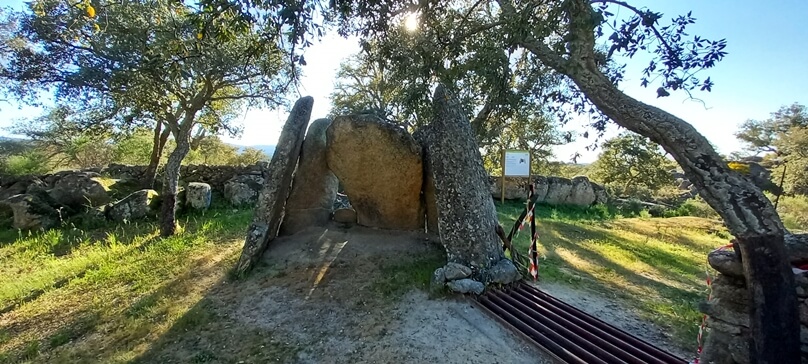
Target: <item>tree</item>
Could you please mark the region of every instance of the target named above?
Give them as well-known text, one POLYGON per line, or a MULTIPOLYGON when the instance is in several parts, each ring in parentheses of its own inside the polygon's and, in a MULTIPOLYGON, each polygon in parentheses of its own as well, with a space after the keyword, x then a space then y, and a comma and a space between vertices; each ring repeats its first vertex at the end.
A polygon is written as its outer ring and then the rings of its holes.
POLYGON ((606 141, 603 145, 603 150, 594 165, 594 176, 598 181, 608 184, 615 184, 619 186, 623 193, 629 193, 639 187, 653 191, 657 191, 664 186, 673 184, 673 179, 670 171, 674 164, 660 150, 659 146, 650 141, 646 138, 636 134, 628 132, 606 141))
POLYGON ((227 165, 232 164, 238 158, 237 148, 223 142, 219 137, 215 136, 204 136, 198 140, 198 145, 189 154, 186 160, 187 164, 222 165, 227 165))
POLYGON ((236 17, 236 9, 204 7, 195 9, 180 2, 165 0, 71 2, 60 0, 40 0, 30 3, 28 12, 13 15, 19 24, 14 34, 15 44, 0 72, 0 77, 10 81, 6 88, 19 99, 29 99, 44 89, 54 89, 59 100, 69 100, 86 108, 106 111, 106 120, 113 120, 122 125, 144 120, 153 122, 155 141, 162 137, 161 126, 170 130, 176 144, 166 163, 162 195, 161 236, 173 235, 176 229, 175 212, 180 166, 190 149, 193 132, 201 127, 213 132, 236 131, 230 123, 229 110, 240 110, 246 105, 262 102, 275 106, 282 104, 290 81, 288 60, 277 44, 281 29, 267 28, 258 20, 252 25, 233 25, 225 20, 236 17))
MULTIPOLYGON (((750 296, 750 323, 753 342, 749 347, 752 363, 795 363, 799 361, 799 325, 793 275, 786 256, 784 227, 770 201, 748 180, 731 169, 704 137, 685 121, 663 110, 643 103, 623 93, 617 85, 623 78, 623 67, 609 65, 609 60, 618 57, 631 58, 639 52, 648 52, 652 58, 640 78, 644 86, 659 86, 656 93, 661 96, 677 91, 712 90, 712 80, 695 77, 699 71, 712 67, 726 55, 724 40, 711 40, 686 33, 687 26, 695 22, 691 14, 677 16, 663 26, 662 14, 633 6, 626 0, 533 0, 421 1, 414 3, 386 0, 362 1, 351 0, 309 1, 250 1, 202 0, 221 9, 224 24, 249 24, 260 20, 251 11, 256 7, 262 19, 288 30, 286 47, 293 56, 298 45, 305 45, 322 33, 322 21, 339 20, 342 34, 353 33, 365 39, 386 39, 387 33, 398 28, 402 17, 417 13, 421 31, 434 40, 431 59, 444 63, 466 56, 467 44, 482 36, 503 50, 518 50, 530 54, 530 63, 551 69, 569 82, 569 89, 552 96, 560 120, 581 113, 591 115, 592 125, 601 130, 610 120, 659 144, 676 160, 702 197, 723 219, 739 245, 750 296), (615 8, 630 14, 617 19, 615 8), (326 9, 323 17, 316 13, 326 9), (240 16, 230 16, 236 10, 240 16)), ((808 243, 808 236, 788 236, 792 242, 808 243)), ((395 67, 406 67, 410 65, 397 63, 395 67)))
POLYGON ((516 148, 530 150, 533 154, 535 167, 542 165, 552 156, 552 146, 571 141, 571 133, 564 136, 556 130, 556 123, 544 100, 559 87, 559 78, 549 75, 547 70, 532 65, 526 53, 511 54, 491 47, 484 41, 474 45, 471 56, 453 62, 454 68, 437 67, 428 60, 433 48, 424 37, 414 37, 403 31, 397 31, 387 40, 364 43, 364 50, 341 65, 332 97, 332 116, 356 113, 372 113, 411 131, 432 121, 432 107, 429 99, 431 79, 436 79, 447 85, 453 85, 471 122, 478 143, 484 151, 484 158, 491 171, 499 167, 503 149, 516 148), (393 63, 385 57, 399 57, 407 60, 393 63), (409 65, 402 68, 398 62, 409 65))
MULTIPOLYGON (((793 193, 808 194, 808 148, 808 109, 803 105, 795 103, 789 106, 784 106, 772 114, 770 118, 765 120, 746 120, 735 135, 740 140, 746 145, 746 149, 753 154, 758 155, 762 153, 779 165, 780 172, 785 168, 787 190, 793 193)), ((773 174, 780 176, 782 172, 773 174)))
POLYGON ((245 166, 250 165, 254 165, 261 161, 269 161, 270 157, 265 154, 262 150, 255 148, 250 147, 246 147, 235 159, 232 164, 245 166))
POLYGON ((12 133, 19 135, 24 135, 31 140, 33 145, 45 159, 46 163, 58 167, 77 168, 81 169, 107 166, 113 159, 112 147, 109 142, 112 130, 102 124, 89 128, 84 127, 85 123, 79 119, 83 116, 66 106, 57 106, 38 118, 19 122, 12 127, 12 133))

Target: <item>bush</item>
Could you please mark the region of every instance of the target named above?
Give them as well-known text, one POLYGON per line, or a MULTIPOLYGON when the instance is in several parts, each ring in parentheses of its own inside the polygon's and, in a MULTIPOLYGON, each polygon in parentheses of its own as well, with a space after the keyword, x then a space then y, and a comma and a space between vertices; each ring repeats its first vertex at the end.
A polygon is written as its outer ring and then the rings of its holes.
MULTIPOLYGON (((779 201, 777 210, 786 228, 790 230, 804 231, 808 231, 808 196, 797 195, 795 196, 781 196, 779 201)), ((775 200, 770 195, 770 199, 773 201, 775 200)))
POLYGON ((666 211, 664 215, 666 217, 689 216, 708 218, 712 218, 716 219, 721 217, 700 197, 694 198, 686 201, 677 208, 666 211))
POLYGON ((20 155, 9 156, 5 161, 2 172, 6 174, 15 176, 32 175, 39 175, 47 173, 50 169, 47 162, 47 158, 39 153, 34 151, 30 151, 20 155))

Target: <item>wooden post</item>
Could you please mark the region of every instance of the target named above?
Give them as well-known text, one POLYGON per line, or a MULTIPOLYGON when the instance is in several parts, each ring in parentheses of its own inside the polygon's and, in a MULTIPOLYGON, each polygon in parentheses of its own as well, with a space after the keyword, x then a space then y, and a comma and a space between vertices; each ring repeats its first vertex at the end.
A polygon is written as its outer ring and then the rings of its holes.
POLYGON ((501 184, 501 204, 504 204, 505 200, 505 157, 507 150, 508 149, 503 149, 502 153, 501 162, 502 169, 500 182, 501 184))

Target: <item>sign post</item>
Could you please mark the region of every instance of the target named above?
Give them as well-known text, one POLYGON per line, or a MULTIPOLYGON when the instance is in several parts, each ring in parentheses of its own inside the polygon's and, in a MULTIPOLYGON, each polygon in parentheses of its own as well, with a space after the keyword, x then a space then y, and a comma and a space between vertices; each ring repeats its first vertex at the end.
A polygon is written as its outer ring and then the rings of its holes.
POLYGON ((503 171, 501 179, 501 202, 504 203, 505 197, 505 177, 528 177, 529 181, 531 174, 531 155, 529 151, 525 150, 504 150, 502 160, 503 171))

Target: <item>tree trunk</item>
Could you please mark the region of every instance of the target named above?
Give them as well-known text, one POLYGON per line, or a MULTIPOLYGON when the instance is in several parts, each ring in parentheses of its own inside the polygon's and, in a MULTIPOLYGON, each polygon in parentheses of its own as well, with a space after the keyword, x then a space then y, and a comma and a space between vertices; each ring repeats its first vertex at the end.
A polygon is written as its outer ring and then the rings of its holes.
POLYGON ((569 76, 594 104, 617 124, 647 137, 659 144, 674 157, 706 202, 717 211, 740 244, 747 284, 750 291, 751 325, 754 343, 750 347, 752 363, 798 363, 800 359, 800 341, 799 323, 793 275, 784 248, 784 227, 771 203, 751 181, 732 171, 704 137, 692 125, 660 109, 640 102, 624 94, 603 74, 599 71, 592 58, 571 59, 571 63, 561 71, 569 76))
POLYGON ((149 189, 154 188, 154 184, 161 156, 171 130, 167 128, 161 131, 162 127, 162 122, 157 122, 154 131, 153 147, 150 159, 150 162, 144 174, 144 180, 143 187, 149 189))
POLYGON ((162 205, 160 217, 160 230, 161 236, 165 237, 173 235, 176 231, 176 219, 175 217, 179 182, 181 163, 190 150, 190 132, 180 129, 179 136, 175 135, 177 145, 170 155, 166 164, 164 182, 162 190, 162 205))

